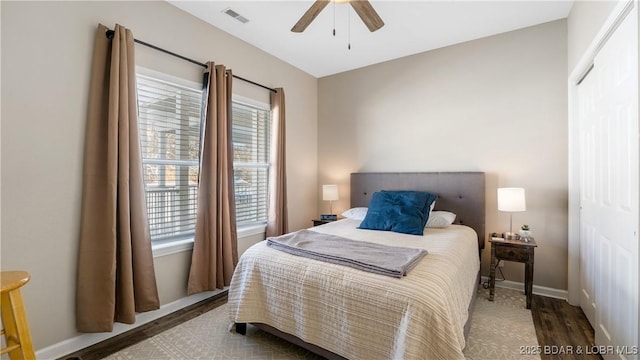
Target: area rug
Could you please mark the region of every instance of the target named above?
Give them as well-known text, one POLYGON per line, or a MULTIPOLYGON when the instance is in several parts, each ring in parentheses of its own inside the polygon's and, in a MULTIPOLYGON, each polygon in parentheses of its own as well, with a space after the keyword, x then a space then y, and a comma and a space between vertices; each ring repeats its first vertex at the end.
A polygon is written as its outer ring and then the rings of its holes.
MULTIPOLYGON (((106 358, 111 360, 140 359, 152 360, 205 359, 272 359, 276 360, 301 359, 322 359, 322 358, 254 327, 248 325, 246 337, 228 332, 228 313, 226 304, 202 315, 111 355, 106 358)), ((468 360, 522 359, 539 359, 539 356, 524 355, 527 351, 538 345, 531 312, 525 308, 525 298, 522 292, 501 288, 496 289, 494 302, 488 302, 488 290, 480 288, 472 317, 471 328, 464 354, 468 360)))

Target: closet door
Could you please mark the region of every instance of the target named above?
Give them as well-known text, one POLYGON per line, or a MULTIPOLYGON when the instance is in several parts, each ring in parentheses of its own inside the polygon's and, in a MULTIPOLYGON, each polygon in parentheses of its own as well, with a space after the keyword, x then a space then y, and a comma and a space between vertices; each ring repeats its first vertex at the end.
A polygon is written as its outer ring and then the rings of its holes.
POLYGON ((593 68, 578 88, 580 121, 581 173, 580 253, 581 289, 580 304, 595 330, 597 345, 613 346, 604 358, 635 358, 630 352, 618 346, 638 346, 638 283, 639 279, 638 228, 639 217, 638 204, 639 193, 638 164, 638 37, 637 14, 635 8, 626 17, 599 52, 594 61, 593 68))
POLYGON ((580 219, 580 305, 589 321, 592 325, 596 323, 596 259, 595 238, 597 233, 599 218, 598 214, 600 210, 598 197, 596 193, 596 180, 600 171, 596 150, 596 137, 599 114, 596 110, 597 99, 596 94, 596 82, 593 70, 582 81, 578 88, 580 129, 580 202, 581 206, 580 219))

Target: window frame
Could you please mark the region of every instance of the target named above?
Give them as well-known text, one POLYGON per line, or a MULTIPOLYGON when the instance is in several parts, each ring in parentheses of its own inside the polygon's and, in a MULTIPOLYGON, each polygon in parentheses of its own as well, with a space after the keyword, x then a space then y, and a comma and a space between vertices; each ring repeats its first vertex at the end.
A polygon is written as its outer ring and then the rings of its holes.
MULTIPOLYGON (((160 72, 139 66, 136 66, 136 78, 139 74, 144 77, 150 78, 155 81, 162 82, 200 92, 203 96, 203 85, 199 83, 160 72)), ((164 248, 173 244, 177 244, 183 248, 185 243, 193 243, 194 234, 185 234, 170 237, 151 239, 152 249, 155 253, 155 248, 164 248)), ((195 161, 183 160, 168 161, 161 159, 154 159, 148 160, 141 159, 143 164, 153 163, 160 164, 175 164, 184 163, 181 165, 197 166, 199 173, 200 159, 198 155, 198 160, 194 162, 195 161)), ((140 105, 138 93, 136 95, 136 101, 138 109, 138 114, 140 114, 140 105)), ((146 184, 144 185, 145 195, 145 202, 148 201, 147 197, 148 193, 146 184)), ((140 119, 138 119, 138 128, 141 129, 140 119)), ((202 116, 201 114, 200 127, 202 124, 202 116)), ((202 97, 199 105, 201 107, 202 101, 202 97)), ((142 139, 140 139, 140 145, 142 146, 142 139)), ((147 217, 149 213, 147 208, 147 217)), ((138 84, 137 87, 136 91, 138 91, 138 84)), ((197 200, 197 192, 196 197, 197 200)), ((195 233, 195 225, 194 230, 195 233)))
MULTIPOLYGON (((163 239, 159 239, 151 241, 153 256, 155 258, 188 251, 192 251, 194 240, 192 236, 163 239)), ((140 66, 136 66, 136 75, 138 74, 162 81, 173 83, 177 85, 187 87, 196 90, 202 91, 202 84, 194 81, 189 80, 140 66)), ((266 221, 263 222, 247 224, 238 226, 236 221, 238 239, 253 236, 264 235, 266 228, 266 221)), ((236 94, 232 94, 232 101, 244 105, 253 107, 270 112, 271 108, 269 104, 236 94)), ((271 168, 271 163, 268 161, 268 172, 271 168)), ((145 186, 145 202, 147 195, 145 186)), ((269 189, 267 186, 267 200, 269 189)), ((139 106, 139 102, 135 105, 139 106)))
MULTIPOLYGON (((260 101, 245 97, 241 95, 233 94, 232 97, 232 103, 237 103, 244 106, 253 107, 268 112, 268 119, 269 123, 268 127, 269 137, 271 136, 271 105, 260 101)), ((268 212, 269 186, 269 176, 272 166, 270 159, 270 155, 268 155, 267 163, 263 165, 247 164, 243 164, 239 166, 243 166, 261 168, 266 168, 267 173, 267 177, 266 181, 267 187, 266 191, 267 207, 266 211, 268 212)), ((236 219, 237 229, 238 231, 255 228, 262 228, 266 231, 267 220, 251 222, 239 225, 236 219)), ((270 153, 271 149, 270 147, 266 152, 270 153)), ((269 138, 269 145, 271 148, 270 143, 271 139, 269 138)), ((234 161, 234 171, 236 165, 234 161)), ((238 237, 240 237, 240 233, 238 233, 238 237)))

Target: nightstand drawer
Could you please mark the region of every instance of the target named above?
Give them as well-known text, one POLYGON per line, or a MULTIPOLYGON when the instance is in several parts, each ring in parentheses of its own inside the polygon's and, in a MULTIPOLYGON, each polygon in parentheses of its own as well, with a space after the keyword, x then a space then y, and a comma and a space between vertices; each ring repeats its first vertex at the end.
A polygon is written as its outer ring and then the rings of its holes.
POLYGON ((331 221, 327 220, 321 220, 315 219, 313 220, 312 220, 314 228, 316 226, 317 226, 321 225, 326 224, 331 221))
POLYGON ((500 259, 512 261, 527 261, 529 258, 529 252, 525 249, 520 249, 512 247, 504 246, 496 246, 495 251, 496 257, 500 259))

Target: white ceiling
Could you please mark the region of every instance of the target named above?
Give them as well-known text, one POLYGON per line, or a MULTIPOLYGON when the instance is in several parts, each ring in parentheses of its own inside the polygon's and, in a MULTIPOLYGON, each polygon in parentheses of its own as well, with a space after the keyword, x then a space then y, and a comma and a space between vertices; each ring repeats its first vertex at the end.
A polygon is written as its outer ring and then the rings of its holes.
POLYGON ((384 27, 371 34, 349 5, 329 4, 303 33, 294 33, 289 30, 312 4, 314 0, 286 1, 184 1, 168 0, 171 4, 260 49, 316 77, 321 77, 442 47, 534 25, 567 17, 574 0, 494 1, 457 1, 453 0, 433 1, 369 1, 385 23, 384 27), (244 24, 224 13, 228 7, 250 21, 244 24), (332 35, 335 8, 336 37, 332 35), (347 48, 349 41, 349 27, 351 50, 347 48))

